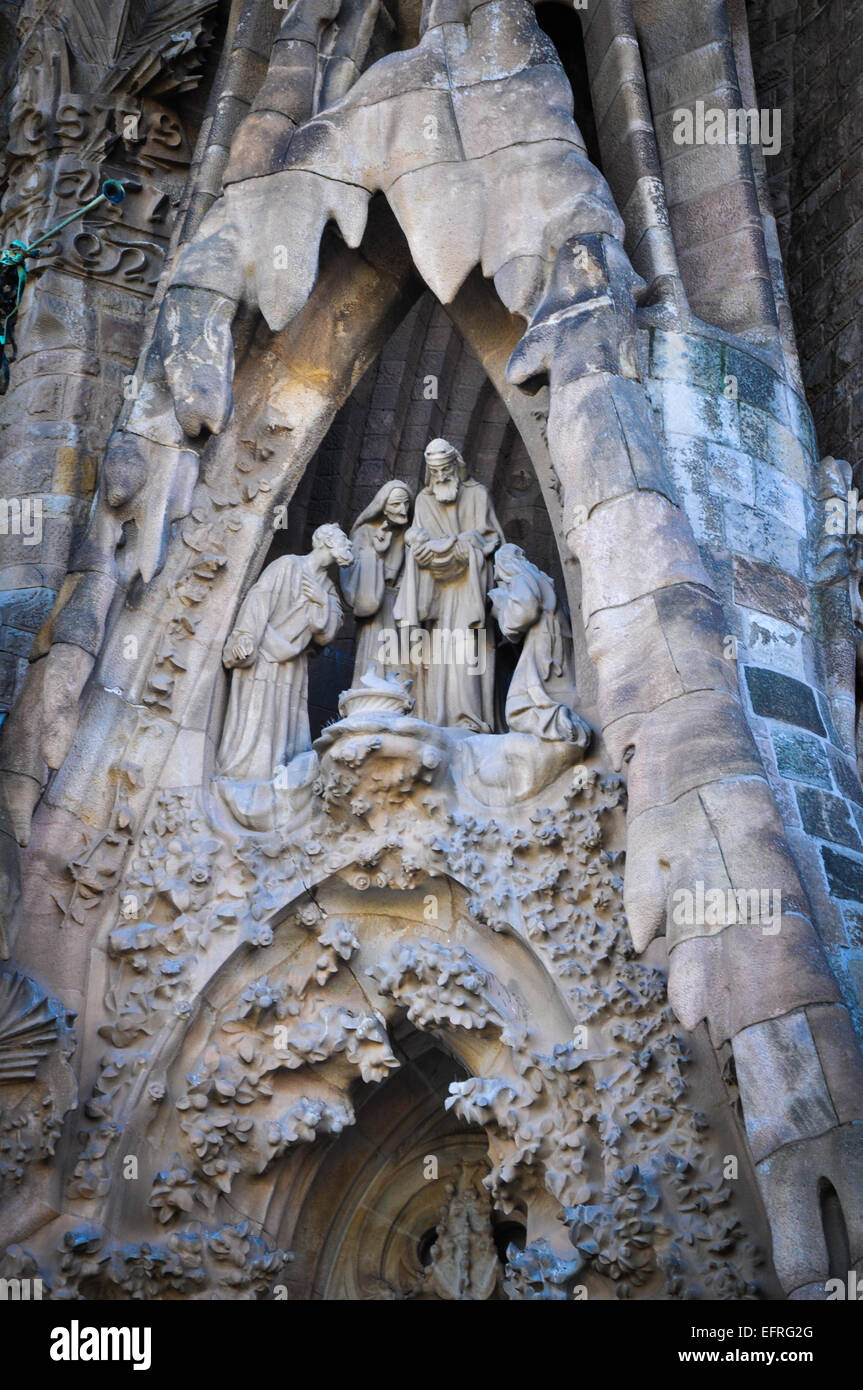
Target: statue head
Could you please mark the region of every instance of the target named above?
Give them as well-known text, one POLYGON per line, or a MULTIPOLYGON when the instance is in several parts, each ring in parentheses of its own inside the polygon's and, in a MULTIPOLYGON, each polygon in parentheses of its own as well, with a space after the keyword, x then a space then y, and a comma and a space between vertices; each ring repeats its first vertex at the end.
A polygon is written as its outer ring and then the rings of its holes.
POLYGON ((494 582, 505 587, 491 589, 489 595, 495 616, 499 618, 500 605, 507 597, 506 585, 519 578, 525 578, 541 600, 543 611, 553 613, 558 608, 554 581, 527 557, 521 547, 508 541, 499 547, 494 556, 494 582))
POLYGON ((506 581, 511 579, 526 568, 530 564, 522 548, 514 543, 507 542, 500 546, 494 556, 494 576, 496 581, 506 581))
POLYGON ((467 478, 467 467, 463 458, 453 445, 440 437, 431 441, 425 450, 426 473, 425 478, 426 486, 430 489, 438 502, 454 502, 458 496, 459 482, 467 478))
POLYGON ((408 525, 413 496, 409 486, 400 479, 393 479, 384 484, 377 492, 372 500, 357 517, 351 528, 352 540, 363 525, 380 522, 382 517, 394 528, 403 529, 408 525))
POLYGON ((411 494, 406 485, 396 481, 390 489, 383 506, 383 514, 387 521, 394 526, 406 526, 409 519, 411 500, 411 494))
POLYGON ((312 546, 314 551, 323 551, 329 553, 331 563, 335 563, 341 567, 349 565, 353 559, 353 551, 351 542, 339 526, 335 523, 327 523, 318 527, 312 535, 312 546))

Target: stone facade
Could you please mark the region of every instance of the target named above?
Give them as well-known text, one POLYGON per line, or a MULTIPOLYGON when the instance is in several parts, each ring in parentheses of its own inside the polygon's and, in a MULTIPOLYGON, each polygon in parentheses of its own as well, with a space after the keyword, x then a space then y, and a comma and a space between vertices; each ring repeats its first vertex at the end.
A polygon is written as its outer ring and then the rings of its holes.
POLYGON ((861 555, 850 528, 832 525, 854 482, 853 199, 853 64, 833 93, 842 117, 802 109, 794 82, 817 81, 833 24, 774 2, 748 18, 743 0, 593 0, 575 10, 526 0, 293 0, 289 6, 190 0, 125 5, 27 0, 8 14, 4 242, 31 241, 117 178, 127 197, 59 230, 27 277, 1 419, 3 483, 0 800, 0 1278, 40 1277, 53 1298, 824 1300, 838 1269, 863 1272, 863 793, 859 773, 861 555), (736 115, 780 104, 785 143, 730 137, 736 115), (848 117, 848 136, 830 170, 804 153, 848 117), (822 206, 833 175, 848 218, 822 206))
POLYGON ((788 276, 804 379, 822 451, 857 462, 863 451, 863 386, 859 311, 863 289, 860 249, 863 239, 863 124, 859 115, 863 81, 863 19, 857 6, 844 0, 818 5, 801 4, 796 0, 775 0, 768 4, 750 5, 754 64, 762 103, 782 108, 786 127, 780 156, 770 165, 768 183, 776 214, 788 276))

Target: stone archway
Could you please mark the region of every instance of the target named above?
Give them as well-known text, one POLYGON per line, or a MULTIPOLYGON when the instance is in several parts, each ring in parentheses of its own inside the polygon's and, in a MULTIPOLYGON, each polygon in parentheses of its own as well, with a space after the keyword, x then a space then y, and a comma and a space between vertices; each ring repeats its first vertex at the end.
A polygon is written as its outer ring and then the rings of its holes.
MULTIPOLYGON (((239 845, 200 835, 204 823, 188 809, 162 810, 143 873, 161 885, 149 908, 154 920, 113 932, 111 994, 117 1013, 109 1038, 134 1047, 124 1074, 109 1054, 86 1111, 112 1120, 94 1125, 72 1181, 91 1218, 149 1245, 156 1229, 169 1245, 195 1238, 234 1248, 238 1216, 268 1245, 263 1265, 282 1257, 284 1192, 351 1136, 367 1096, 399 1074, 399 1039, 406 1024, 445 1050, 461 1067, 431 1125, 456 1120, 456 1132, 485 1133, 489 1165, 486 1188, 502 1215, 524 1211, 528 1249, 505 1275, 510 1297, 554 1297, 576 1277, 597 1297, 740 1293, 749 1283, 752 1257, 730 1188, 722 1185, 720 1156, 736 1143, 716 1099, 719 1081, 704 1041, 695 1039, 693 1104, 680 1103, 691 1089, 689 1047, 673 1028, 661 966, 632 960, 613 865, 613 787, 588 768, 562 774, 543 794, 547 802, 452 815, 447 758, 393 779, 376 762, 387 750, 334 766, 344 774, 359 765, 376 806, 340 783, 324 752, 315 816, 295 842, 251 832, 239 845), (693 1230, 687 1212, 696 1191, 712 1192, 709 1215, 693 1230), (687 1233, 700 1264, 680 1266, 671 1253, 687 1233), (134 1185, 123 1181, 124 1154, 146 1154, 134 1185), (197 1001, 190 1011, 170 989, 174 980, 197 1001), (711 1136, 695 1106, 704 1103, 719 1130, 711 1136), (720 1258, 704 1252, 718 1240, 726 1249, 720 1258), (192 893, 174 876, 184 864, 192 893), (563 868, 560 843, 572 846, 563 868)), ((323 1233, 329 1263, 321 1272, 296 1270, 317 1297, 361 1275, 341 1258, 347 1234, 323 1233)), ((404 1269, 396 1280, 382 1245, 374 1276, 402 1292, 412 1287, 404 1269)), ((759 1218, 744 1193, 747 1228, 757 1230, 759 1218)), ((256 1285, 265 1298, 290 1275, 256 1285)))
POLYGON ((467 1079, 463 1068, 434 1040, 408 1028, 393 1042, 402 1068, 357 1103, 357 1123, 337 1138, 320 1140, 284 1163, 274 1190, 268 1221, 275 1228, 278 1219, 279 1244, 297 1251, 288 1278, 289 1297, 331 1299, 481 1299, 501 1297, 507 1243, 525 1237, 523 1222, 495 1212, 480 1179, 488 1172, 487 1137, 444 1108, 451 1081, 467 1079), (452 1259, 441 1238, 448 1236, 462 1257, 452 1259))
POLYGON ((160 1224, 171 1229, 184 1214, 215 1215, 223 1195, 231 1207, 268 1230, 276 1162, 324 1135, 338 1135, 356 1122, 357 1094, 386 1080, 401 1064, 392 1040, 404 1021, 439 1038, 458 1064, 460 1076, 446 1102, 464 1124, 488 1127, 504 1207, 523 1201, 519 1180, 507 1175, 505 1155, 520 1127, 536 1139, 535 1171, 525 1171, 526 1193, 533 1192, 536 1237, 545 1236, 550 1205, 542 1177, 544 1159, 561 1163, 547 1120, 555 1098, 533 1080, 526 1086, 520 1073, 539 1066, 541 1055, 566 1051, 571 1025, 568 1008, 542 965, 515 934, 503 935, 469 921, 464 888, 453 882, 427 882, 409 891, 368 887, 362 872, 352 868, 295 897, 252 946, 242 943, 200 986, 201 1005, 175 1034, 173 1043, 150 1054, 124 1109, 117 1106, 113 1123, 125 1138, 113 1151, 115 1169, 103 1215, 111 1225, 122 1216, 124 1230, 145 1229, 141 1193, 160 1224), (507 1123, 493 1106, 486 1118, 468 1118, 462 1107, 484 1104, 474 1090, 476 1078, 488 1078, 495 1095, 505 1090, 521 1113, 507 1123), (117 1172, 134 1135, 135 1150, 145 1155, 133 1193, 117 1172), (436 903, 432 921, 426 914, 430 898, 436 903))

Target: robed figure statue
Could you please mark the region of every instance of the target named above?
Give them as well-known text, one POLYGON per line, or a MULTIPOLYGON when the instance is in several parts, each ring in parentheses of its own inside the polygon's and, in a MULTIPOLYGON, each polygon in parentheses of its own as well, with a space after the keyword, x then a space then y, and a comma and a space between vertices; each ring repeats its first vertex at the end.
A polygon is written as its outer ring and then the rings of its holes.
POLYGON ((522 650, 507 693, 505 708, 506 721, 510 731, 532 734, 544 740, 583 742, 585 725, 566 702, 574 693, 569 622, 559 608, 553 581, 527 558, 519 546, 508 542, 499 548, 495 558, 495 586, 489 594, 495 616, 504 637, 513 642, 523 639, 522 650))
POLYGON ((406 676, 414 674, 397 658, 399 645, 394 611, 404 569, 405 547, 404 538, 409 519, 411 494, 406 484, 399 480, 391 480, 382 486, 370 503, 357 518, 350 534, 354 559, 339 574, 341 590, 357 621, 356 644, 353 684, 357 684, 370 666, 383 678, 393 671, 406 676))
POLYGON ((491 557, 504 538, 487 489, 468 476, 466 463, 456 449, 445 440, 434 439, 425 450, 426 485, 416 498, 413 523, 406 536, 405 572, 394 611, 397 623, 428 630, 426 666, 418 690, 418 716, 438 726, 460 726, 482 734, 493 731, 494 646, 487 625, 487 598, 491 572, 491 557))
POLYGON ((217 776, 248 782, 264 782, 273 778, 277 768, 312 747, 307 704, 308 683, 307 650, 312 643, 322 647, 335 637, 343 617, 337 591, 326 570, 333 564, 344 566, 352 560, 351 542, 337 525, 327 524, 315 530, 309 556, 284 555, 267 566, 245 598, 223 652, 223 663, 233 670, 228 706, 217 761, 217 776))

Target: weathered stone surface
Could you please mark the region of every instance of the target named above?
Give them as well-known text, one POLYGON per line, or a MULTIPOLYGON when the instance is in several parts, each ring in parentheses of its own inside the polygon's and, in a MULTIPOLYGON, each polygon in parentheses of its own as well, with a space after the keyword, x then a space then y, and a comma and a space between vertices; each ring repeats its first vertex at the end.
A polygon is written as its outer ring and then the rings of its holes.
POLYGON ((185 433, 193 437, 205 426, 213 433, 220 433, 233 407, 230 385, 233 373, 233 347, 230 329, 236 305, 234 300, 223 295, 199 289, 175 288, 160 313, 156 343, 175 402, 177 418, 185 433))
POLYGON ((738 699, 725 693, 693 691, 683 694, 646 717, 641 724, 629 770, 628 780, 631 814, 638 815, 650 808, 675 801, 685 793, 724 779, 763 776, 763 769, 738 699))
POLYGON ((47 652, 49 642, 78 646, 92 657, 96 657, 101 647, 104 618, 117 592, 118 586, 115 578, 95 571, 84 571, 70 578, 58 597, 56 620, 47 623, 48 631, 41 631, 37 638, 33 654, 40 655, 47 652))
POLYGON ((848 1051, 848 1044, 853 1034, 853 1027, 847 1009, 841 1006, 812 1007, 807 1012, 807 1016, 833 1105, 840 1122, 845 1123, 863 1119, 863 1065, 854 1054, 848 1051))
POLYGON ((443 33, 447 67, 455 87, 466 87, 482 81, 497 80, 508 77, 526 66, 556 62, 557 52, 552 42, 533 22, 532 8, 526 0, 511 6, 492 0, 472 9, 470 36, 448 26, 443 33))
POLYGON ((863 902, 863 862, 837 852, 827 846, 823 846, 821 851, 825 870, 831 890, 837 898, 863 902))
POLYGON ((734 575, 734 598, 741 606, 763 612, 808 629, 811 624, 810 600, 804 584, 776 568, 740 555, 735 555, 733 559, 734 575))
POLYGON ((8 959, 11 954, 19 924, 19 913, 21 893, 21 884, 20 861, 17 836, 9 833, 5 827, 0 827, 0 880, 3 907, 0 913, 0 958, 8 959))
POLYGON ((718 1046, 751 1025, 799 1009, 820 995, 823 1002, 837 1002, 840 994, 809 922, 801 917, 783 916, 779 933, 766 935, 761 925, 739 924, 727 926, 721 933, 683 940, 672 953, 668 995, 680 1019, 690 1028, 706 1018, 714 1046, 718 1046), (771 984, 769 998, 765 998, 760 981, 769 977, 771 984))
POLYGON ((828 790, 833 789, 830 775, 829 746, 806 734, 789 732, 774 729, 770 733, 779 772, 785 777, 813 783, 828 790))
POLYGON ((837 1119, 806 1013, 801 1010, 742 1030, 733 1037, 734 1060, 751 1150, 756 1164, 784 1144, 822 1134, 836 1125, 837 1119))
POLYGON ((657 454, 641 394, 635 383, 603 374, 589 374, 556 390, 554 418, 550 426, 550 444, 561 461, 561 480, 565 488, 567 519, 587 518, 598 503, 642 489, 669 495, 668 483, 657 454))
POLYGON ((722 854, 735 885, 746 888, 769 888, 781 893, 783 910, 808 916, 808 904, 792 854, 782 832, 782 823, 765 781, 758 779, 736 782, 716 782, 701 789, 700 796, 715 833, 722 847, 722 854))
POLYGON ((850 818, 846 801, 832 793, 802 786, 794 789, 802 823, 807 832, 818 838, 831 841, 859 851, 863 848, 858 834, 850 818))
POLYGON ((813 691, 801 682, 780 674, 762 668, 746 667, 746 679, 754 712, 759 715, 799 726, 826 738, 827 734, 813 691))
POLYGON ((844 757, 832 746, 826 744, 826 750, 837 788, 849 801, 859 806, 863 805, 863 787, 856 767, 850 759, 844 757))
POLYGON ((93 657, 82 645, 61 642, 59 638, 52 644, 49 654, 45 657, 44 696, 42 707, 44 723, 41 730, 41 754, 50 769, 55 770, 61 767, 72 741, 77 725, 77 702, 93 666, 93 657))
POLYGON ((610 501, 593 512, 585 524, 570 534, 583 570, 583 610, 586 624, 598 611, 621 606, 657 590, 677 584, 689 584, 710 588, 688 526, 680 511, 665 499, 651 493, 631 495, 610 501), (639 546, 621 554, 616 541, 622 535, 639 536, 639 546))
POLYGON ((741 609, 743 624, 743 640, 748 661, 755 665, 762 666, 804 681, 819 680, 814 644, 810 636, 795 625, 762 613, 741 609))
POLYGON ((781 1148, 758 1165, 774 1240, 773 1260, 786 1293, 823 1282, 827 1255, 821 1207, 822 1184, 825 1179, 836 1191, 847 1226, 852 1267, 863 1249, 863 1234, 853 1194, 863 1175, 858 1148, 861 1125, 843 1125, 821 1136, 781 1148))
MULTIPOLYGON (((677 891, 695 892, 700 881, 705 888, 730 887, 746 894, 767 892, 770 904, 781 905, 781 912, 808 914, 808 905, 792 855, 780 832, 781 823, 764 780, 750 779, 713 783, 681 796, 670 804, 653 807, 638 814, 630 810, 625 900, 630 927, 637 949, 642 949, 667 923, 670 950, 676 941, 702 934, 711 936, 723 923, 675 921, 672 909, 677 891)), ((819 955, 814 939, 804 948, 813 961, 819 955)), ((705 996, 699 992, 700 1007, 706 1007, 705 996)))

